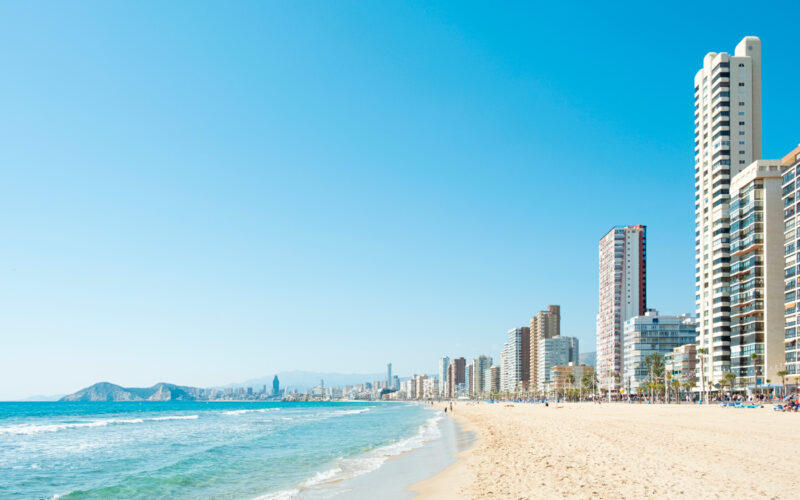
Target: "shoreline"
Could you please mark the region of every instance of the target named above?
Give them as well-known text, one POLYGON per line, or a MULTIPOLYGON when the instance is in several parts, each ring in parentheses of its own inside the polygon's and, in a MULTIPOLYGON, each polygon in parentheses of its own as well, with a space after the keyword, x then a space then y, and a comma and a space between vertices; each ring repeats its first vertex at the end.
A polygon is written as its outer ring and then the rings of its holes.
MULTIPOLYGON (((441 407, 431 407, 422 403, 418 403, 428 408, 431 416, 420 425, 421 433, 404 439, 399 442, 420 439, 420 444, 392 454, 372 456, 370 452, 352 459, 357 460, 368 460, 373 459, 381 462, 369 470, 350 477, 334 478, 301 488, 288 496, 302 500, 341 498, 371 498, 379 490, 381 500, 406 500, 417 497, 415 493, 410 490, 410 486, 424 480, 434 474, 442 471, 455 462, 454 456, 470 444, 475 434, 462 431, 457 421, 445 417, 441 407), (431 421, 434 421, 435 434, 424 435, 431 421)), ((279 494, 266 496, 260 498, 284 498, 279 494)))
MULTIPOLYGON (((469 445, 452 456, 453 462, 444 469, 424 479, 409 486, 407 490, 415 494, 414 498, 424 499, 429 498, 435 499, 448 498, 463 498, 454 488, 454 483, 460 483, 468 473, 466 461, 471 452, 479 445, 481 438, 481 433, 469 420, 461 416, 461 411, 447 411, 445 418, 455 423, 462 434, 470 433, 471 437, 469 445)), ((433 407, 442 411, 450 403, 435 403, 433 407)), ((454 408, 467 405, 464 403, 455 403, 454 408)))
POLYGON ((474 445, 457 455, 457 460, 444 470, 409 487, 420 499, 479 498, 639 498, 646 497, 669 498, 745 497, 796 498, 796 469, 790 457, 800 444, 797 428, 800 423, 800 414, 775 412, 770 407, 745 409, 683 404, 663 405, 564 403, 547 407, 541 404, 519 403, 458 403, 448 416, 476 434, 474 445))

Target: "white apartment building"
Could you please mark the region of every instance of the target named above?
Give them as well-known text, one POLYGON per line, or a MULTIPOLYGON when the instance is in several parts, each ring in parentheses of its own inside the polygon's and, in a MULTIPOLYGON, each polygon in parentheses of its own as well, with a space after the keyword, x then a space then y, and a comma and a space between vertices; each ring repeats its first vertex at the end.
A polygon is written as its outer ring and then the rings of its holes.
POLYGON ((731 182, 729 210, 730 214, 730 273, 731 299, 730 370, 737 376, 736 383, 741 387, 765 384, 766 379, 778 382, 777 372, 784 370, 784 209, 781 195, 782 169, 780 160, 758 160, 734 176, 731 182))
POLYGON ((561 336, 549 338, 542 338, 539 343, 538 353, 539 357, 538 367, 539 371, 537 378, 539 384, 538 387, 543 389, 553 382, 551 370, 553 366, 565 366, 571 363, 579 364, 579 341, 577 337, 561 336))
POLYGON ((786 368, 792 381, 797 383, 800 372, 800 345, 798 341, 798 313, 797 309, 798 293, 798 270, 800 270, 800 223, 800 158, 800 145, 783 158, 781 162, 783 178, 782 191, 784 211, 784 247, 785 261, 784 280, 785 334, 784 343, 786 368))
POLYGON ((729 210, 730 182, 733 177, 761 156, 761 43, 757 37, 746 37, 737 45, 733 56, 726 53, 708 53, 694 79, 695 105, 695 153, 696 303, 698 318, 698 349, 707 349, 705 380, 718 380, 731 368, 730 265, 730 215, 729 210))
POLYGON ((519 388, 523 382, 528 382, 522 377, 527 370, 529 347, 528 343, 530 339, 529 334, 530 331, 528 327, 520 327, 508 331, 508 339, 504 347, 504 354, 501 358, 505 363, 503 369, 504 373, 503 384, 503 390, 512 392, 519 388))
POLYGON ((473 395, 480 397, 483 397, 491 392, 491 379, 490 379, 492 363, 492 358, 484 355, 481 355, 473 361, 471 373, 473 391, 473 395))
POLYGON ((642 225, 624 227, 615 227, 599 241, 599 304, 596 335, 597 351, 597 373, 600 386, 610 390, 619 390, 623 368, 624 336, 624 323, 633 316, 644 314, 646 309, 646 227, 642 225))

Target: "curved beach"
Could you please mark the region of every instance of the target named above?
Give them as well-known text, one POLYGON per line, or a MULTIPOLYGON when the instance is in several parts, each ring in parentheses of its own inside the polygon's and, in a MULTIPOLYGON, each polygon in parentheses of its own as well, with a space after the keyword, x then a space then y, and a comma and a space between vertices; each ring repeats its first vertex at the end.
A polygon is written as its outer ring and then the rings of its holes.
POLYGON ((472 447, 458 455, 458 460, 441 473, 410 487, 421 498, 608 498, 739 497, 796 498, 798 468, 792 457, 800 442, 800 413, 773 412, 770 405, 756 409, 721 408, 717 406, 568 403, 555 405, 494 403, 454 403, 454 411, 447 414, 459 422, 464 430, 475 432, 477 439, 472 447))

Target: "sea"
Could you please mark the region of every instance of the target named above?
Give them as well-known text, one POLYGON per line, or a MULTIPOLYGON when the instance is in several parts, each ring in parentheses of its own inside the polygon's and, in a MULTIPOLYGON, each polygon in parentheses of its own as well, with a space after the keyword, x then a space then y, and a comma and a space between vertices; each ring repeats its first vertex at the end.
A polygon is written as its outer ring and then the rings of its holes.
MULTIPOLYGON (((40 402, 0 403, 0 499, 83 499, 142 498, 229 499, 354 498, 362 496, 346 485, 372 489, 379 485, 352 480, 372 473, 385 488, 394 487, 396 494, 382 497, 409 498, 404 485, 389 485, 375 471, 400 456, 442 440, 445 419, 441 412, 422 404, 382 402, 40 402)), ((451 447, 442 447, 430 463, 441 469, 448 463, 451 447)), ((438 471, 421 471, 417 466, 407 481, 419 480, 438 471)))

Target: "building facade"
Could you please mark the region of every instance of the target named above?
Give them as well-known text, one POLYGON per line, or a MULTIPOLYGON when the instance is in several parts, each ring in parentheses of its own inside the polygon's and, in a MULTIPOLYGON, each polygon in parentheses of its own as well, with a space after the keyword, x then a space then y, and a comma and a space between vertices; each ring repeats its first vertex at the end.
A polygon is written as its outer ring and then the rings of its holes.
POLYGON ((582 364, 571 363, 567 365, 556 365, 551 368, 551 380, 550 387, 555 391, 560 392, 566 389, 575 389, 581 387, 585 375, 594 375, 594 367, 582 364), (571 374, 574 381, 570 384, 569 377, 571 374))
POLYGON ((623 386, 630 390, 642 387, 647 383, 649 376, 646 359, 649 354, 657 353, 663 356, 672 353, 675 348, 696 342, 697 334, 697 320, 689 315, 673 316, 659 315, 657 311, 650 309, 644 315, 636 316, 628 320, 625 325, 625 337, 624 368, 622 380, 623 386))
POLYGON ((695 196, 696 256, 696 304, 698 320, 698 347, 707 350, 704 380, 718 380, 731 369, 730 224, 729 202, 730 196, 730 180, 747 166, 761 157, 761 43, 757 37, 746 37, 737 45, 733 57, 727 53, 708 53, 694 79, 695 115, 695 196))
POLYGON ((624 227, 615 227, 599 241, 599 306, 597 318, 596 340, 597 346, 597 370, 600 386, 613 390, 619 389, 623 369, 624 335, 624 326, 626 321, 633 316, 644 314, 646 309, 646 227, 642 225, 624 227))
POLYGON ((530 355, 529 372, 530 378, 529 385, 532 389, 539 387, 539 347, 541 340, 560 336, 560 306, 556 305, 549 305, 547 309, 539 312, 530 319, 530 355))
POLYGON ((489 391, 490 396, 492 394, 499 393, 501 389, 500 385, 501 377, 501 367, 497 365, 492 365, 490 372, 489 391))
POLYGON ((438 373, 439 379, 439 389, 441 397, 448 397, 447 380, 448 382, 448 370, 450 362, 450 358, 446 356, 439 359, 438 373))
POLYGON ((671 353, 665 355, 664 363, 666 372, 671 374, 673 380, 677 380, 683 384, 692 382, 697 383, 697 357, 696 344, 692 343, 674 348, 671 353))
POLYGON ((472 395, 479 397, 486 397, 491 391, 491 380, 492 358, 482 355, 477 358, 475 358, 472 364, 472 384, 473 390, 472 395))
POLYGON ((730 216, 730 371, 736 375, 735 383, 741 388, 765 383, 766 379, 776 380, 778 372, 784 369, 784 212, 781 194, 782 177, 780 161, 757 160, 734 176, 731 182, 729 210, 730 216))
POLYGON ((543 389, 547 388, 552 382, 552 376, 551 371, 553 366, 565 366, 571 363, 578 365, 579 361, 579 342, 576 337, 562 336, 541 339, 538 354, 540 358, 538 365, 539 373, 537 378, 539 382, 538 388, 543 389))
POLYGON ((800 373, 800 355, 798 341, 798 312, 797 308, 799 291, 798 284, 798 277, 800 271, 800 147, 800 145, 781 160, 782 169, 782 190, 784 210, 784 251, 785 255, 784 282, 785 333, 784 337, 785 369, 795 381, 800 373))
POLYGON ((504 373, 503 382, 503 390, 512 392, 519 389, 524 390, 529 380, 530 331, 530 327, 519 327, 508 331, 508 339, 504 346, 503 353, 501 359, 504 363, 503 369, 504 373))
POLYGON ((447 385, 449 398, 455 398, 466 393, 466 389, 465 385, 466 379, 466 359, 462 357, 451 360, 448 370, 448 380, 447 385))

